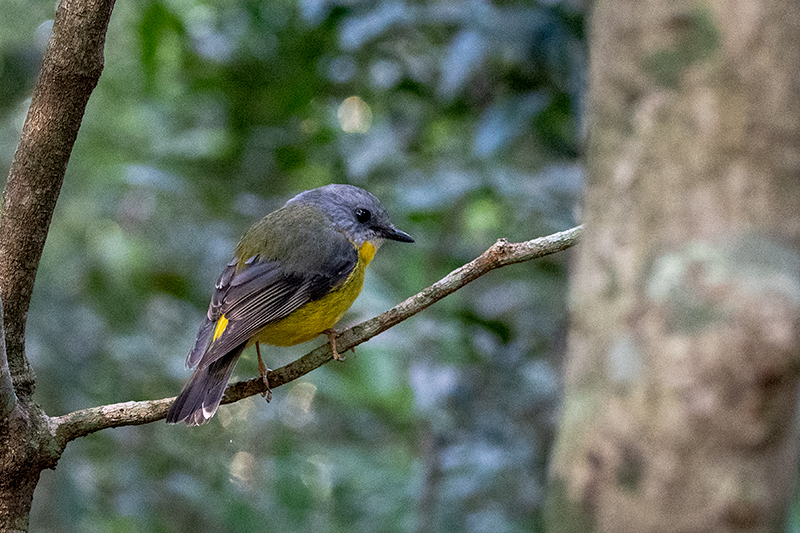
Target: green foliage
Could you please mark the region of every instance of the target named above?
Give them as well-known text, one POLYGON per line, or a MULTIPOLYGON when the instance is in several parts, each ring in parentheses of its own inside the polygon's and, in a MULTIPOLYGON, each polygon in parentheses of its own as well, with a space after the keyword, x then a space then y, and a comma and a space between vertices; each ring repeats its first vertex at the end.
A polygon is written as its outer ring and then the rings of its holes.
MULTIPOLYGON (((154 0, 116 4, 106 48, 106 69, 89 104, 42 260, 28 324, 28 351, 38 376, 36 398, 52 415, 95 405, 176 395, 190 373, 182 366, 217 276, 246 226, 299 191, 332 182, 349 182, 367 188, 381 198, 397 225, 418 239, 412 246, 385 244, 370 267, 364 292, 342 323, 350 324, 381 312, 479 254, 499 237, 522 241, 570 226, 581 183, 577 132, 584 63, 581 16, 558 2, 411 2, 334 0, 181 2, 154 0), (344 133, 336 114, 343 99, 356 95, 370 107, 372 119, 363 133, 344 133)), ((55 472, 44 472, 34 503, 32 531, 527 531, 539 529, 548 452, 557 397, 556 369, 566 321, 565 259, 562 255, 497 271, 361 347, 342 364, 330 365, 275 391, 271 404, 258 397, 223 408, 209 425, 193 429, 156 424, 101 432, 71 444, 55 472)), ((9 166, 37 61, 36 28, 53 15, 31 10, 0 21, 3 74, 17 78, 0 107, 0 159, 9 166)), ((267 362, 277 368, 321 341, 298 347, 268 350, 267 362)), ((240 379, 255 375, 254 354, 247 354, 236 371, 240 379)))

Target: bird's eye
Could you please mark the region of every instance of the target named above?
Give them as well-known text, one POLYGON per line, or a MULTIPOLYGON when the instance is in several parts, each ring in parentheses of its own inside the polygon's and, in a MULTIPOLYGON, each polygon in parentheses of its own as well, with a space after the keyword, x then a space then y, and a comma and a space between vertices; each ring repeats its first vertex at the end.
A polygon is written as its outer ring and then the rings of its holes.
POLYGON ((370 220, 371 216, 371 211, 361 208, 355 209, 355 214, 357 221, 361 223, 365 223, 370 220))

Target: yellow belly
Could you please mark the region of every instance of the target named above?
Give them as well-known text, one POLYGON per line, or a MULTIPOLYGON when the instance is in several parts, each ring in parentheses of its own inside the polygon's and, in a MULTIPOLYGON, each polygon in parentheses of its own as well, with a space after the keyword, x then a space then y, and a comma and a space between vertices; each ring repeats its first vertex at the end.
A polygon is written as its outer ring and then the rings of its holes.
POLYGON ((362 290, 366 267, 374 255, 376 248, 369 243, 365 243, 359 251, 359 260, 353 271, 343 285, 320 299, 309 303, 299 308, 286 317, 270 324, 261 329, 247 344, 251 345, 256 342, 279 346, 290 346, 302 343, 312 339, 331 327, 342 318, 344 314, 350 307, 362 290))

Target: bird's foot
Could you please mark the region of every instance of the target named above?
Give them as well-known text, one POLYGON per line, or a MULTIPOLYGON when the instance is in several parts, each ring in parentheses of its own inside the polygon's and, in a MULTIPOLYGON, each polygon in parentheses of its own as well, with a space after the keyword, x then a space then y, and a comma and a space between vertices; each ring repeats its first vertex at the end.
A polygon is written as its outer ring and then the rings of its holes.
POLYGON ((259 373, 264 384, 266 389, 262 394, 262 397, 265 397, 267 402, 270 402, 272 397, 272 393, 267 376, 270 371, 265 364, 262 359, 260 352, 260 347, 258 342, 255 343, 257 353, 259 373))
POLYGON ((344 361, 345 357, 339 354, 336 344, 336 339, 340 334, 338 331, 332 328, 329 328, 322 332, 322 333, 326 335, 331 346, 333 354, 333 359, 337 361, 344 361))

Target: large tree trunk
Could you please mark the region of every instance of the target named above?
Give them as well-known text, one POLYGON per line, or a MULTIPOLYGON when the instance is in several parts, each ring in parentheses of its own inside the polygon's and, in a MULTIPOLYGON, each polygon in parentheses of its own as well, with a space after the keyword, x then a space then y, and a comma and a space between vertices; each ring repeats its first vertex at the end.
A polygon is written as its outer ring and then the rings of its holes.
POLYGON ((552 531, 664 532, 780 531, 796 478, 798 437, 795 419, 800 361, 800 5, 794 0, 639 1, 597 0, 592 17, 590 43, 589 137, 589 176, 585 210, 586 232, 573 277, 573 315, 565 373, 565 406, 553 462, 550 525, 552 531))

